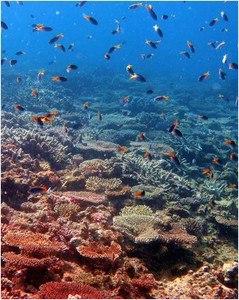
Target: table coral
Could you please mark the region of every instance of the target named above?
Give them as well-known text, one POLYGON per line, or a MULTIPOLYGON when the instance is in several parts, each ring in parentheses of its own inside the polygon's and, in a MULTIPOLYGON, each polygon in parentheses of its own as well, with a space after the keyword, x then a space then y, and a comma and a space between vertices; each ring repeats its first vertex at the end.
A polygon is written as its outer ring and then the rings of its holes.
POLYGON ((81 298, 82 299, 103 299, 107 298, 107 293, 99 291, 96 289, 88 285, 84 284, 77 283, 59 282, 49 282, 40 286, 40 290, 38 294, 40 299, 67 299, 69 295, 74 295, 78 294, 81 298))
POLYGON ((113 218, 114 227, 122 231, 135 243, 144 244, 148 244, 152 242, 157 240, 168 243, 173 242, 180 245, 192 245, 197 242, 197 238, 189 234, 181 229, 175 224, 165 224, 161 223, 158 219, 153 216, 143 215, 129 215, 125 216, 117 216, 113 218))

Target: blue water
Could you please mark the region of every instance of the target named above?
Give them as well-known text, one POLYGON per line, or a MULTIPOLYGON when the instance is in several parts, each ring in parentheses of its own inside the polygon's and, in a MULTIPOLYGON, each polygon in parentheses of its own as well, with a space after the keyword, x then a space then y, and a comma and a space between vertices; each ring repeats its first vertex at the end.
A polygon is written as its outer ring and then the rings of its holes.
MULTIPOLYGON (((175 1, 150 2, 158 17, 157 21, 153 20, 144 6, 131 10, 127 8, 132 2, 112 1, 108 2, 96 1, 89 1, 82 7, 75 7, 76 2, 66 1, 47 2, 39 1, 23 2, 22 6, 13 1, 8 8, 2 1, 2 20, 9 26, 8 30, 2 30, 2 49, 7 52, 1 55, 9 59, 18 58, 18 63, 13 67, 15 71, 19 70, 44 69, 51 72, 59 72, 66 75, 66 65, 75 63, 79 67, 78 71, 86 74, 100 68, 107 68, 128 78, 125 68, 128 64, 133 64, 135 72, 144 75, 149 82, 153 79, 159 80, 171 75, 183 80, 190 78, 197 81, 198 76, 205 72, 210 71, 210 75, 206 80, 210 83, 218 82, 227 85, 218 78, 218 68, 222 67, 227 74, 227 82, 231 79, 237 79, 237 71, 228 69, 229 62, 237 62, 238 58, 237 40, 238 16, 238 6, 237 2, 210 1, 206 2, 175 1), (57 41, 67 48, 70 43, 75 43, 74 52, 67 51, 64 53, 53 45, 48 44, 49 39, 59 33, 63 33, 64 37, 57 41), (33 23, 41 23, 54 29, 50 32, 32 32, 33 23), (106 61, 103 56, 111 46, 126 42, 112 54, 110 60, 106 61), (219 43, 225 39, 226 43, 221 49, 217 51, 207 44, 210 41, 219 43), (82 15, 84 13, 90 15, 98 21, 99 25, 95 26, 85 20, 82 15), (161 39, 157 49, 153 49, 144 43, 146 39, 154 41, 161 39), (163 31, 164 37, 160 38, 152 27, 157 23, 163 31), (116 28, 115 18, 119 21, 121 26, 121 33, 113 35, 111 31, 116 28), (188 39, 194 44, 195 54, 190 53, 186 43, 188 39), (141 54, 155 53, 154 59, 142 60, 141 54), (220 20, 211 28, 208 23, 217 16, 220 20), (223 65, 221 61, 224 54, 228 54, 228 65, 223 65), (184 50, 191 54, 191 60, 178 53, 184 50), (224 21, 219 14, 224 10, 230 21, 224 21), (16 57, 15 51, 27 51, 25 56, 16 57), (161 21, 161 14, 167 14, 170 18, 161 21), (51 60, 57 60, 53 65, 47 65, 51 60), (227 28, 228 32, 221 32, 221 28, 227 28), (198 31, 203 25, 206 30, 198 31), (89 40, 88 36, 93 36, 89 40)), ((9 71, 9 66, 6 62, 1 69, 3 73, 9 71)))

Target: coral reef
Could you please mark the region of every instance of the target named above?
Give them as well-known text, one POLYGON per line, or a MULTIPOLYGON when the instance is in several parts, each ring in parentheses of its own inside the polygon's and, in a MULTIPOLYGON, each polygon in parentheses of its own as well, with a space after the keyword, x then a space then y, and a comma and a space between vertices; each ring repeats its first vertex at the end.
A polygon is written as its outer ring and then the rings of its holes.
POLYGON ((103 299, 107 298, 107 294, 104 292, 99 291, 96 289, 88 285, 84 284, 75 283, 63 282, 49 282, 40 286, 39 297, 41 299, 68 299, 68 295, 75 296, 79 296, 78 300, 79 299, 103 299))
POLYGON ((121 230, 135 243, 143 244, 145 243, 147 244, 153 241, 157 241, 158 240, 166 243, 175 242, 173 243, 192 245, 197 242, 197 238, 193 236, 188 234, 184 231, 179 228, 176 224, 167 224, 163 223, 159 220, 153 216, 145 215, 144 214, 140 215, 132 214, 134 215, 121 216, 117 216, 113 218, 113 223, 115 228, 121 230))
POLYGON ((102 192, 110 190, 118 190, 122 183, 121 179, 117 178, 108 178, 110 179, 105 178, 101 178, 96 176, 93 176, 86 179, 86 189, 90 191, 97 192, 102 192))

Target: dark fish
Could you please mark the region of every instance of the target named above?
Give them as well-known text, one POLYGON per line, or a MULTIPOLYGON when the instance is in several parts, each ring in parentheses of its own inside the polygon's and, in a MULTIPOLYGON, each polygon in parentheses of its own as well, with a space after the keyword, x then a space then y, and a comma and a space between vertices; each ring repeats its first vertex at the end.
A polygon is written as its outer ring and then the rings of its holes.
POLYGON ((137 4, 132 4, 127 8, 130 9, 134 9, 139 7, 142 6, 142 3, 135 3, 137 4))
POLYGON ((126 70, 129 74, 133 75, 134 73, 133 68, 132 70, 132 65, 127 65, 126 70))
POLYGON ((59 38, 63 37, 63 34, 61 33, 59 34, 58 34, 50 39, 48 43, 50 44, 54 44, 59 38))
POLYGON ((34 19, 35 19, 35 16, 31 14, 30 13, 30 17, 34 19))
POLYGON ((209 71, 199 76, 198 81, 200 81, 200 82, 204 80, 204 79, 210 75, 209 71))
POLYGON ((161 19, 164 20, 168 19, 168 15, 165 14, 161 16, 161 19))
POLYGON ((223 71, 220 67, 219 69, 219 79, 225 80, 227 75, 224 71, 223 73, 223 71))
POLYGON ((225 12, 222 11, 221 13, 221 17, 226 21, 228 21, 228 17, 225 13, 225 12))
POLYGON ((149 40, 146 40, 145 43, 152 47, 152 48, 157 49, 156 43, 157 45, 160 41, 153 42, 149 40))
POLYGON ((74 43, 72 43, 68 46, 68 50, 69 50, 73 51, 74 43))
POLYGON ((229 69, 233 69, 238 70, 238 64, 234 62, 230 62, 232 63, 229 63, 229 69))
POLYGON ((120 48, 121 46, 121 44, 117 44, 119 45, 115 45, 110 48, 108 52, 110 54, 114 52, 115 50, 120 48))
POLYGON ((9 1, 4 1, 5 5, 8 7, 10 7, 10 5, 9 1))
POLYGON ((206 28, 203 26, 202 27, 201 26, 199 30, 200 32, 204 30, 206 28))
POLYGON ((174 153, 170 152, 169 151, 169 155, 171 159, 171 162, 175 164, 177 167, 180 167, 180 163, 177 157, 174 153))
POLYGON ((10 66, 12 66, 16 64, 17 62, 17 60, 13 59, 9 61, 10 66))
POLYGON ((50 65, 57 62, 55 61, 57 60, 53 60, 49 62, 48 65, 50 65))
POLYGON ((230 153, 229 158, 231 159, 229 160, 238 161, 238 156, 234 153, 230 153))
POLYGON ((73 65, 68 65, 66 71, 69 72, 71 71, 69 70, 75 70, 79 67, 77 65, 71 64, 73 65))
POLYGON ((213 26, 214 24, 218 22, 218 18, 214 18, 209 24, 209 26, 213 26))
POLYGON ((153 90, 147 90, 146 93, 149 94, 153 94, 153 90))
POLYGON ((98 25, 98 24, 97 20, 90 16, 89 15, 83 14, 83 17, 87 20, 92 24, 94 25, 98 25))
POLYGON ((29 189, 28 193, 32 194, 36 194, 45 193, 47 189, 45 185, 40 185, 42 186, 35 186, 29 189))
POLYGON ((171 126, 170 125, 169 132, 171 133, 179 123, 178 120, 175 120, 171 126))
POLYGON ((169 99, 169 96, 163 95, 159 95, 161 96, 157 96, 153 99, 156 101, 167 100, 169 99))
POLYGON ((34 27, 33 30, 33 32, 38 31, 48 31, 46 32, 51 31, 52 31, 52 28, 48 26, 44 26, 43 24, 32 24, 32 27, 34 27))
POLYGON ((17 56, 22 55, 26 54, 27 53, 23 51, 19 51, 15 53, 17 54, 15 55, 19 55, 17 56))
POLYGON ((74 6, 81 7, 88 1, 81 1, 79 2, 74 6))
POLYGON ((1 108, 2 110, 6 108, 6 104, 2 104, 1 108))
POLYGON ((151 5, 146 4, 145 7, 148 11, 151 17, 155 20, 157 20, 157 16, 155 12, 153 10, 151 5))
POLYGON ((136 80, 142 82, 146 82, 146 80, 142 75, 135 73, 134 74, 130 74, 130 80, 133 80, 131 79, 136 80))
POLYGON ((65 47, 61 44, 55 44, 54 48, 58 48, 62 50, 64 53, 65 51, 65 47))
POLYGON ((216 46, 215 42, 208 42, 208 45, 213 46, 211 47, 216 48, 216 46))
POLYGON ((105 53, 104 56, 105 59, 108 60, 110 59, 110 55, 107 53, 105 53))
POLYGON ((163 33, 159 26, 158 25, 154 25, 153 27, 154 29, 160 37, 163 37, 163 33))
POLYGON ((101 122, 102 120, 102 115, 100 111, 98 111, 97 116, 98 114, 98 118, 101 122))
POLYGON ((81 123, 77 123, 73 125, 72 129, 76 130, 81 129, 83 129, 85 126, 81 123))
POLYGON ((181 51, 180 54, 182 54, 186 56, 188 58, 190 58, 190 54, 186 51, 181 51))
POLYGON ((183 136, 182 132, 175 128, 171 131, 172 134, 178 136, 179 137, 183 137, 183 136))
POLYGON ((43 127, 44 124, 41 117, 33 116, 31 117, 33 121, 34 120, 40 127, 43 127))
POLYGON ((18 77, 16 77, 16 82, 20 83, 22 81, 21 77, 16 76, 18 77))
POLYGON ((208 120, 208 117, 206 116, 200 115, 199 114, 198 119, 207 120, 208 120))
POLYGON ((3 58, 1 58, 1 65, 8 59, 5 57, 3 58))
POLYGON ((17 4, 22 5, 23 5, 23 2, 21 1, 16 1, 17 4))
POLYGON ((2 28, 7 30, 8 28, 7 24, 5 22, 1 21, 1 28, 2 28))
POLYGON ((67 81, 67 78, 62 76, 53 76, 52 80, 57 81, 63 82, 67 81))
POLYGON ((195 53, 195 50, 193 44, 189 41, 187 41, 187 44, 189 48, 192 53, 195 53))
POLYGON ((145 196, 145 191, 142 191, 138 190, 140 191, 135 191, 134 196, 135 197, 140 197, 145 196))
POLYGON ((25 109, 21 106, 16 104, 15 106, 14 104, 14 108, 19 111, 24 111, 25 109))

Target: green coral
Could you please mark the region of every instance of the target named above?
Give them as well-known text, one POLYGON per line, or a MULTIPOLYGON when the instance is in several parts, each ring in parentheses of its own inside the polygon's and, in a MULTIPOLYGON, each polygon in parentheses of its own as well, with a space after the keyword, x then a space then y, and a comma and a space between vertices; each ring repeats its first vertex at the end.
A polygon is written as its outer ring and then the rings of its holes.
POLYGON ((153 215, 153 211, 152 210, 149 206, 143 205, 139 205, 135 206, 127 206, 123 208, 120 212, 120 216, 138 215, 143 216, 151 216, 153 215))

